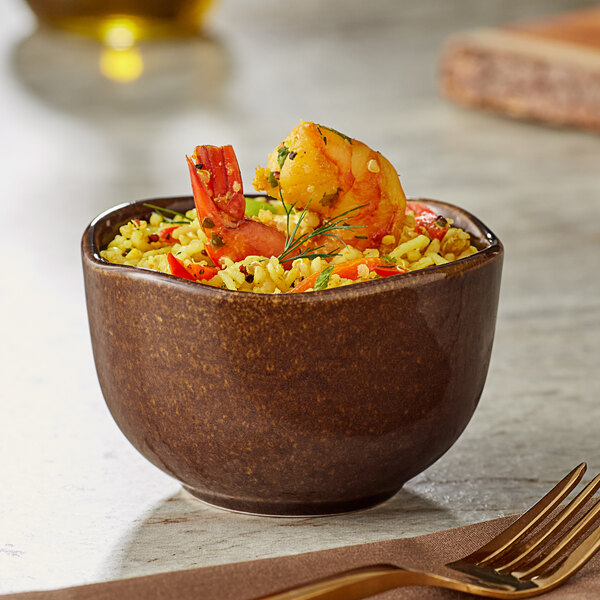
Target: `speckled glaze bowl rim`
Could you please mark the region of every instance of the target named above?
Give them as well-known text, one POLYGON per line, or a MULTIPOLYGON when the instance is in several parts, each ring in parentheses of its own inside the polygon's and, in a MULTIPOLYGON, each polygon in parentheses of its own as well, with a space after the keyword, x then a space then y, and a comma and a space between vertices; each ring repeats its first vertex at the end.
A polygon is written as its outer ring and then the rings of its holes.
MULTIPOLYGON (((425 198, 406 199, 410 202, 420 202, 437 209, 443 214, 444 209, 448 209, 466 221, 467 225, 461 224, 476 242, 483 243, 484 247, 475 254, 440 265, 433 266, 399 275, 354 284, 331 289, 298 294, 241 292, 204 285, 168 274, 134 266, 111 263, 101 257, 95 239, 95 233, 98 227, 113 215, 127 208, 140 207, 140 214, 149 212, 146 204, 165 203, 165 207, 188 200, 193 205, 193 198, 189 196, 176 196, 141 200, 117 205, 103 212, 93 219, 84 231, 81 244, 83 257, 97 269, 120 272, 129 276, 152 280, 168 285, 178 286, 198 295, 218 298, 222 301, 233 300, 252 302, 289 302, 299 304, 306 302, 324 302, 341 300, 357 296, 376 294, 400 288, 406 288, 419 286, 453 273, 466 272, 483 264, 502 256, 504 250, 501 241, 483 222, 467 210, 446 202, 425 198)), ((249 197, 265 197, 257 194, 245 194, 249 197)), ((455 215, 443 215, 455 219, 455 215)))

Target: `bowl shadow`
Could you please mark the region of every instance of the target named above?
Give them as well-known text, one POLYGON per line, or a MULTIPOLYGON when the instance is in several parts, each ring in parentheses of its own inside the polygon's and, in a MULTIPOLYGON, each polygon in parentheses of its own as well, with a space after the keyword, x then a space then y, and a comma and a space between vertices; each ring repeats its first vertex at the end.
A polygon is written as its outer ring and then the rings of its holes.
POLYGON ((264 517, 233 512, 213 507, 196 499, 181 488, 177 493, 159 503, 121 539, 105 561, 101 575, 109 579, 127 578, 157 573, 301 553, 336 547, 411 536, 460 524, 449 509, 419 494, 403 489, 388 501, 369 509, 327 517, 264 517))

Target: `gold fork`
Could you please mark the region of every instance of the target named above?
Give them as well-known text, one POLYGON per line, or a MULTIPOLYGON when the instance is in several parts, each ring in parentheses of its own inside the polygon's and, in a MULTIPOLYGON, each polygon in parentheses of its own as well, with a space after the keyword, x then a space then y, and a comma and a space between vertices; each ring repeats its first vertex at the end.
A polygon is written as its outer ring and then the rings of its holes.
POLYGON ((590 533, 600 515, 600 499, 590 508, 583 509, 600 486, 599 474, 580 493, 553 518, 544 523, 545 519, 578 484, 587 468, 584 462, 572 471, 536 504, 505 530, 479 549, 456 561, 443 565, 431 572, 421 572, 393 565, 375 565, 344 572, 328 578, 272 595, 262 597, 258 600, 358 600, 398 587, 428 585, 452 589, 490 598, 525 598, 544 593, 558 586, 582 567, 600 548, 600 525, 590 533))

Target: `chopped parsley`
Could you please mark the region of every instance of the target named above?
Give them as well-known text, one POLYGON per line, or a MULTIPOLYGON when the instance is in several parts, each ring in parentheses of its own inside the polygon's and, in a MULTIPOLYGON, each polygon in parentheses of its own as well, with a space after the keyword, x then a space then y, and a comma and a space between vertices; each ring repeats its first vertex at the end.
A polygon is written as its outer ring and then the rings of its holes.
POLYGON ((337 191, 331 194, 324 194, 319 203, 324 206, 331 207, 336 203, 339 198, 341 188, 338 188, 337 191))
MULTIPOLYGON (((352 144, 352 139, 348 136, 330 127, 321 125, 317 125, 317 128, 320 134, 323 135, 320 129, 320 127, 322 127, 336 134, 345 140, 349 143, 352 144)), ((325 138, 324 137, 325 144, 327 143, 325 138)))
POLYGON ((334 269, 334 265, 330 265, 322 271, 317 278, 315 282, 314 289, 315 291, 322 290, 326 289, 329 283, 330 277, 334 269))
POLYGON ((187 224, 192 222, 192 220, 184 214, 173 210, 161 207, 148 203, 144 203, 143 206, 150 208, 160 216, 166 222, 170 223, 174 223, 187 224), (167 213, 175 216, 180 220, 178 221, 162 213, 167 213))
POLYGON ((290 151, 289 150, 284 144, 282 147, 278 149, 277 156, 278 163, 280 167, 281 169, 290 151))
POLYGON ((211 244, 214 250, 224 246, 225 244, 221 236, 220 237, 217 233, 213 232, 211 238, 211 244))

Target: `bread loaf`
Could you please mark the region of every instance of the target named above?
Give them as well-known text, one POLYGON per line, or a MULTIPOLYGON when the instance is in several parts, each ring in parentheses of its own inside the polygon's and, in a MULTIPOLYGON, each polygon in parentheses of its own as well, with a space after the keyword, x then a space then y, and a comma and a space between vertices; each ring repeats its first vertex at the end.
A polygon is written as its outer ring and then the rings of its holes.
POLYGON ((515 117, 538 120, 553 124, 576 127, 600 132, 600 7, 588 10, 565 14, 539 21, 496 28, 479 29, 458 34, 449 39, 442 53, 439 73, 441 90, 448 98, 461 105, 487 109, 515 117))

